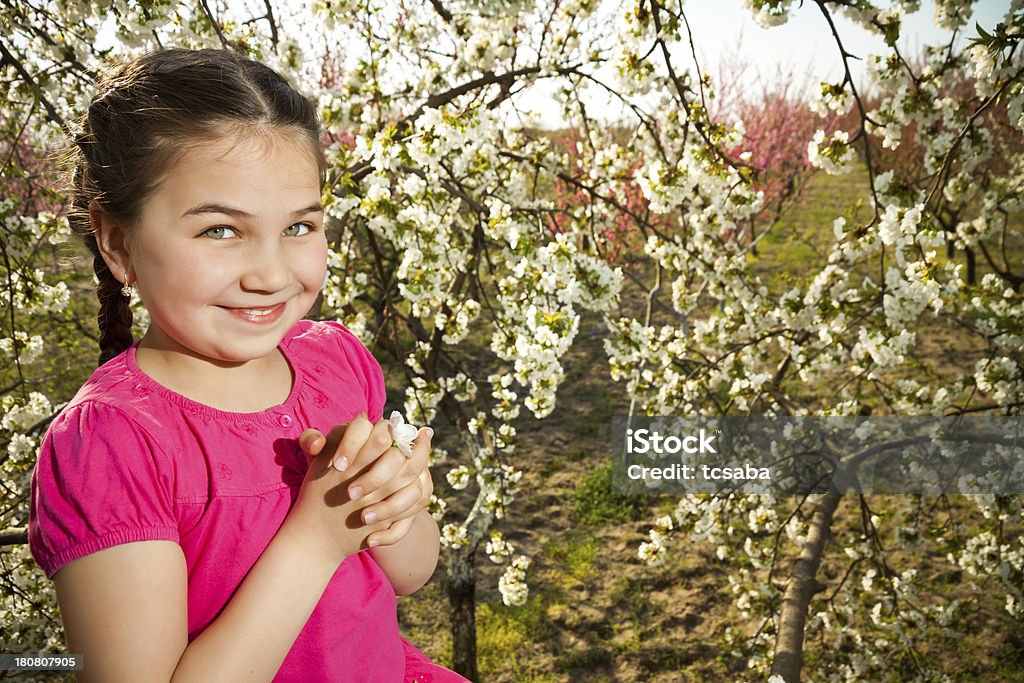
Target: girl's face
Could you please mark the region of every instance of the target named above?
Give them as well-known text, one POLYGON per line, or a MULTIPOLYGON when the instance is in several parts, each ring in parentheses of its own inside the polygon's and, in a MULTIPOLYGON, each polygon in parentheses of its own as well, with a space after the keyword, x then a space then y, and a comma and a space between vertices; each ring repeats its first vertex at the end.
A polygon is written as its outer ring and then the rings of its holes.
POLYGON ((152 319, 142 345, 227 365, 263 358, 272 353, 287 331, 309 311, 326 277, 326 247, 318 170, 306 139, 289 130, 266 134, 224 138, 190 151, 171 169, 142 206, 139 224, 127 239, 131 273, 137 278, 137 289, 152 319))

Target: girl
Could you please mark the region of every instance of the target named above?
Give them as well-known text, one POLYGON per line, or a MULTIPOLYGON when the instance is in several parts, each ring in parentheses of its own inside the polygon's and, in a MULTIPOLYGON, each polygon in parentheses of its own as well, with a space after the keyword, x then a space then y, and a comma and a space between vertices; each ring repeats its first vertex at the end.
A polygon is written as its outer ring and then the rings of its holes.
POLYGON ((220 50, 163 50, 114 69, 102 80, 74 143, 73 224, 93 253, 100 302, 101 366, 48 428, 32 480, 30 543, 33 555, 55 585, 70 651, 85 654, 81 681, 465 681, 433 663, 399 636, 394 595, 413 593, 431 576, 438 558, 438 528, 425 509, 433 487, 426 465, 432 431, 420 429, 410 458, 395 448, 390 423, 381 419, 385 395, 382 370, 364 346, 340 324, 304 321, 326 277, 326 250, 321 199, 326 167, 315 110, 280 75, 263 65, 220 50), (135 286, 152 319, 144 337, 133 345, 128 299, 135 286), (339 423, 326 437, 317 429, 339 423))

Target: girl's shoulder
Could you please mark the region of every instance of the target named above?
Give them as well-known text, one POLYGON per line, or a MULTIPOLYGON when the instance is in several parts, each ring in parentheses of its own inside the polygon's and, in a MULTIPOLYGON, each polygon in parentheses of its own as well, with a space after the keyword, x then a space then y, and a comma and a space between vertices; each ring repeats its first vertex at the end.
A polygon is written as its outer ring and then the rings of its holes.
POLYGON ((318 387, 351 385, 354 381, 365 395, 368 414, 379 420, 386 397, 386 389, 382 368, 371 352, 350 329, 335 321, 317 321, 303 320, 294 327, 282 343, 289 361, 303 370, 302 374, 318 387))
POLYGON ((282 342, 290 358, 313 358, 322 359, 333 354, 346 358, 359 365, 377 365, 372 353, 355 334, 341 323, 334 321, 303 320, 296 324, 282 342))
POLYGON ((116 406, 124 399, 140 395, 132 369, 127 361, 130 350, 126 350, 96 369, 92 374, 83 384, 65 407, 63 412, 88 404, 98 403, 116 406))
POLYGON ((99 368, 47 427, 31 477, 32 497, 29 519, 29 546, 34 557, 50 579, 67 562, 116 544, 146 540, 179 540, 178 523, 174 515, 176 467, 167 453, 168 433, 159 412, 143 408, 144 399, 133 396, 134 384, 127 380, 132 376, 118 368, 118 357, 99 368))
POLYGON ((295 347, 302 348, 311 346, 316 347, 321 346, 325 343, 334 343, 357 347, 366 348, 355 334, 339 322, 326 320, 304 320, 299 321, 288 333, 282 343, 295 347))
POLYGON ((172 409, 154 385, 153 381, 146 378, 130 360, 134 346, 96 369, 50 424, 49 433, 73 423, 75 430, 101 429, 115 427, 120 431, 126 430, 159 434, 172 409))

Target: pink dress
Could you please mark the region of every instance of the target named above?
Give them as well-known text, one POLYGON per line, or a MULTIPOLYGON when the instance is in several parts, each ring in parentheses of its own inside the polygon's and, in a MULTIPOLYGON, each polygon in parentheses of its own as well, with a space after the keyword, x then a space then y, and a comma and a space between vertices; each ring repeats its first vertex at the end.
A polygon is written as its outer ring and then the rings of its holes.
MULTIPOLYGON (((278 530, 296 498, 307 468, 296 438, 310 426, 325 432, 365 411, 373 422, 381 418, 386 397, 383 375, 378 363, 354 335, 338 323, 301 321, 282 340, 280 348, 295 374, 291 393, 283 404, 259 413, 224 412, 189 399, 158 384, 137 368, 135 346, 98 368, 47 430, 32 478, 29 538, 31 552, 49 578, 71 560, 118 544, 147 540, 171 540, 182 546, 188 569, 188 633, 190 643, 216 618, 278 530)), ((467 680, 431 662, 399 635, 394 588, 367 550, 347 558, 337 570, 275 677, 275 681, 451 682, 467 680)))

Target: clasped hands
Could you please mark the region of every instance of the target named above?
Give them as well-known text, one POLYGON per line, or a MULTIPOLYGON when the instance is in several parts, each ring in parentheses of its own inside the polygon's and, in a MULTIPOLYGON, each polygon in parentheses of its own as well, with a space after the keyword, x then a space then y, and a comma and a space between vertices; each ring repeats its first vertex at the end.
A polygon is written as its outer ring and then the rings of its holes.
POLYGON ((394 545, 412 530, 415 516, 428 505, 433 491, 433 486, 427 463, 433 432, 428 426, 418 430, 409 456, 404 455, 395 444, 394 428, 389 419, 371 423, 363 413, 348 423, 335 426, 326 436, 316 429, 307 429, 299 436, 299 445, 310 463, 296 505, 306 522, 331 529, 329 534, 340 540, 346 555, 367 547, 394 545), (339 513, 344 524, 338 529, 339 513))

